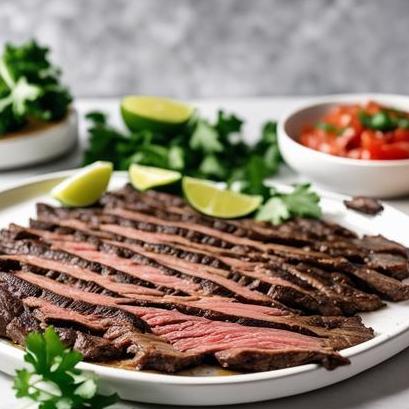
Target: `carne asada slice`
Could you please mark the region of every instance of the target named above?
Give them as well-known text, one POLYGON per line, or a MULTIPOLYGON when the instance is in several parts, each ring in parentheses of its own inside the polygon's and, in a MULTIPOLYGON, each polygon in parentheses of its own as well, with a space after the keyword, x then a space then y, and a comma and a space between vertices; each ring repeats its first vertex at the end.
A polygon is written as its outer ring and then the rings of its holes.
POLYGON ((159 296, 164 294, 159 290, 134 284, 126 283, 122 283, 115 280, 110 276, 104 276, 87 269, 70 264, 65 264, 57 261, 30 255, 16 255, 4 256, 0 256, 0 267, 4 270, 20 269, 23 265, 30 269, 41 269, 49 276, 53 276, 52 272, 56 273, 57 280, 59 280, 58 273, 68 275, 74 279, 87 281, 91 283, 91 287, 95 286, 103 289, 105 293, 119 294, 125 298, 137 295, 144 295, 159 296))
MULTIPOLYGON (((327 369, 332 369, 337 366, 347 364, 348 360, 335 352, 325 344, 324 340, 287 331, 268 328, 260 328, 256 329, 236 324, 217 321, 211 321, 204 318, 189 316, 178 312, 153 308, 137 307, 121 305, 118 308, 140 318, 149 325, 154 334, 168 341, 176 350, 189 356, 206 355, 217 357, 216 352, 239 348, 247 351, 250 357, 254 352, 259 357, 265 357, 260 364, 262 368, 273 369, 282 367, 279 359, 272 361, 271 356, 286 355, 287 351, 297 357, 291 364, 295 364, 310 362, 321 362, 327 369), (302 357, 296 354, 302 352, 302 357), (308 361, 304 360, 308 355, 308 361)), ((53 293, 60 298, 69 296, 83 299, 83 303, 88 303, 92 300, 97 303, 103 302, 103 307, 113 307, 110 297, 87 293, 53 281, 45 277, 17 271, 12 273, 0 273, 0 279, 9 285, 15 284, 17 280, 28 283, 43 292, 53 293)), ((234 368, 248 371, 258 370, 258 366, 239 365, 234 368)), ((54 303, 54 299, 47 299, 54 303)), ((227 365, 227 361, 223 364, 227 365)))
MULTIPOLYGON (((113 192, 106 195, 104 203, 111 208, 117 208, 145 213, 167 220, 191 222, 198 223, 236 236, 245 237, 266 242, 271 242, 299 247, 305 246, 314 250, 323 252, 333 255, 343 256, 355 262, 365 263, 365 258, 369 253, 361 245, 361 239, 356 237, 353 232, 332 223, 322 221, 297 219, 280 226, 273 226, 269 224, 252 221, 231 221, 219 220, 198 214, 185 204, 177 208, 171 206, 160 204, 155 200, 140 197, 137 202, 122 198, 118 200, 118 196, 113 192), (295 225, 289 230, 288 225, 295 225), (316 231, 315 236, 311 231, 316 231), (301 227, 303 231, 300 233, 301 227)), ((407 259, 401 261, 401 269, 406 268, 406 273, 409 277, 409 270, 406 264, 408 257, 408 252, 406 248, 402 255, 407 259)), ((396 278, 392 269, 391 274, 396 278)))
MULTIPOLYGON (((71 242, 71 250, 74 250, 72 245, 75 245, 76 255, 72 256, 68 252, 59 251, 58 244, 64 245, 64 241, 54 241, 54 248, 50 248, 48 244, 29 240, 11 241, 7 242, 3 240, 3 247, 2 252, 8 254, 26 254, 43 255, 54 260, 67 260, 69 264, 73 264, 92 271, 102 272, 106 275, 115 275, 118 282, 130 282, 145 287, 152 288, 152 291, 159 291, 160 293, 175 294, 195 294, 201 292, 201 286, 191 281, 183 280, 175 275, 167 274, 157 268, 150 266, 139 266, 124 259, 120 260, 116 260, 119 264, 113 263, 113 257, 102 253, 96 254, 94 245, 84 243, 80 243, 80 249, 77 242, 71 242), (82 252, 82 256, 79 256, 79 252, 82 252), (7 243, 9 248, 4 247, 7 243)), ((38 235, 43 235, 39 230, 38 235)), ((61 234, 60 237, 66 237, 61 234)))
POLYGON ((174 372, 181 369, 199 364, 204 357, 200 354, 191 354, 178 351, 161 338, 154 335, 140 332, 148 328, 146 323, 134 314, 119 308, 112 304, 110 298, 96 294, 91 295, 54 282, 44 277, 36 281, 37 276, 22 272, 10 273, 0 272, 0 280, 2 284, 0 288, 0 299, 4 299, 4 290, 12 305, 20 305, 20 314, 16 314, 7 324, 8 331, 0 335, 12 338, 15 342, 22 343, 27 333, 34 329, 38 330, 51 323, 56 326, 59 333, 63 332, 63 341, 70 346, 78 349, 90 359, 95 355, 95 360, 99 360, 96 352, 101 352, 101 345, 112 354, 105 353, 102 359, 106 360, 117 359, 119 350, 123 358, 129 359, 132 355, 132 368, 137 369, 152 369, 168 372, 174 372), (73 323, 82 330, 65 329, 67 322, 73 323), (21 306, 25 301, 29 309, 35 308, 39 311, 29 312, 21 306), (82 331, 91 331, 92 338, 82 331), (46 289, 41 285, 46 282, 46 289), (31 321, 36 324, 26 325, 31 321))
MULTIPOLYGON (((329 303, 328 296, 329 295, 305 294, 306 289, 300 289, 294 281, 290 284, 288 281, 288 276, 285 278, 277 272, 274 276, 271 274, 269 279, 267 275, 257 275, 257 273, 252 272, 236 271, 240 276, 250 280, 258 280, 272 285, 272 291, 275 292, 274 297, 291 307, 302 308, 312 311, 312 312, 319 311, 324 314, 329 315, 339 314, 340 312, 334 304, 329 303), (314 301, 315 296, 320 298, 318 304, 314 301), (283 284, 285 284, 284 288, 286 288, 285 293, 282 293, 283 284), (297 291, 294 296, 288 293, 291 292, 297 291), (304 293, 301 297, 296 298, 297 294, 301 294, 304 293), (294 303, 288 303, 292 299, 294 303)), ((70 224, 69 220, 61 223, 63 225, 69 226, 70 224)), ((138 237, 139 233, 135 232, 132 237, 138 237)), ((81 230, 85 231, 87 227, 83 226, 81 230)), ((382 306, 378 299, 378 303, 377 307, 382 306)), ((354 309, 351 311, 355 312, 358 309, 354 309)), ((118 226, 112 226, 114 229, 118 226)), ((142 236, 145 232, 141 232, 142 236)), ((182 240, 188 240, 182 238, 182 240)), ((206 267, 209 269, 212 267, 206 267)))
MULTIPOLYGON (((386 299, 399 300, 407 299, 409 297, 406 285, 402 284, 398 281, 388 277, 369 269, 366 271, 372 271, 373 273, 362 274, 362 269, 355 267, 352 265, 348 265, 348 268, 343 271, 356 282, 354 283, 366 291, 374 291, 378 294, 385 297, 386 299)), ((238 256, 234 251, 225 249, 221 251, 217 247, 207 244, 205 246, 209 249, 214 249, 214 252, 219 254, 227 254, 229 256, 238 256)), ((300 264, 292 258, 289 259, 284 257, 284 261, 291 264, 300 264)), ((139 234, 138 231, 129 228, 128 233, 133 232, 134 236, 139 234)), ((194 247, 196 248, 203 245, 199 243, 194 247)), ((265 254, 261 256, 265 258, 265 254)), ((267 256, 272 258, 272 255, 267 256)), ((246 257, 250 255, 247 253, 246 257)))
MULTIPOLYGON (((313 317, 302 317, 291 315, 287 312, 279 309, 238 303, 232 300, 219 297, 176 297, 172 296, 154 297, 147 295, 141 295, 127 289, 133 285, 127 284, 121 293, 118 288, 117 293, 110 296, 129 297, 134 305, 158 307, 168 309, 176 309, 184 313, 191 315, 203 316, 210 319, 234 322, 251 326, 262 326, 288 330, 329 339, 329 345, 336 349, 342 349, 365 341, 373 337, 373 331, 363 325, 359 318, 313 317)), ((90 275, 89 280, 96 282, 98 277, 105 278, 88 270, 85 275, 83 269, 70 265, 34 256, 1 256, 0 261, 0 266, 3 271, 23 270, 46 275, 60 282, 69 284, 79 289, 89 291, 94 290, 88 285, 78 285, 78 281, 87 282, 87 275, 90 275)))
POLYGON ((60 325, 69 319, 75 327, 75 323, 81 323, 84 328, 94 333, 97 327, 98 336, 86 334, 78 331, 76 340, 72 347, 86 354, 89 360, 104 361, 116 359, 125 360, 128 368, 135 369, 154 369, 166 372, 173 372, 191 366, 199 364, 203 357, 199 354, 184 353, 176 350, 162 339, 154 335, 140 333, 131 326, 114 320, 105 318, 96 314, 86 314, 73 311, 67 317, 67 310, 41 298, 30 297, 23 300, 24 305, 30 308, 35 316, 39 318, 48 325, 60 325), (108 354, 103 353, 107 350, 108 354))
MULTIPOLYGON (((250 290, 224 277, 204 271, 199 271, 192 267, 174 261, 173 259, 165 261, 158 255, 146 251, 141 248, 136 249, 131 245, 127 245, 123 243, 119 243, 122 247, 135 252, 140 256, 131 261, 124 258, 116 257, 112 254, 106 254, 95 249, 92 251, 83 251, 75 247, 75 242, 67 242, 54 245, 53 248, 67 252, 73 255, 104 264, 112 263, 110 267, 116 266, 120 269, 127 265, 132 268, 138 262, 142 260, 159 269, 168 273, 180 274, 184 276, 190 276, 203 281, 205 286, 208 283, 213 286, 217 286, 238 299, 247 302, 258 304, 271 305, 271 299, 267 296, 258 292, 250 290), (121 265, 117 266, 119 261, 121 265)), ((107 244, 113 246, 118 243, 107 241, 107 244)), ((139 265, 137 268, 142 270, 139 265)))
MULTIPOLYGON (((240 295, 240 299, 246 298, 245 302, 264 303, 264 298, 259 301, 259 297, 254 300, 254 295, 248 292, 246 288, 251 288, 257 295, 259 291, 268 296, 279 301, 279 302, 294 308, 302 308, 308 311, 319 311, 325 314, 325 309, 320 310, 320 306, 314 298, 300 287, 281 278, 274 277, 261 274, 254 271, 236 271, 228 272, 224 270, 209 267, 199 263, 198 264, 165 254, 158 253, 147 250, 142 246, 120 242, 110 241, 103 241, 104 245, 100 248, 103 250, 111 246, 115 248, 119 251, 124 248, 144 257, 148 257, 158 263, 172 269, 191 275, 197 276, 198 273, 210 273, 222 276, 216 280, 217 283, 240 295), (231 284, 227 286, 228 281, 233 283, 238 280, 239 284, 245 285, 246 291, 239 287, 231 288, 231 284), (236 280, 233 276, 237 276, 236 280)), ((333 308, 331 311, 335 316, 340 311, 333 308)))
MULTIPOLYGON (((348 265, 348 268, 342 270, 349 276, 356 280, 358 284, 366 290, 374 291, 378 294, 388 299, 397 301, 409 298, 408 287, 391 277, 385 276, 373 270, 366 270, 374 273, 361 274, 363 269, 352 265, 348 265)), ((107 227, 106 225, 101 227, 117 234, 121 233, 128 237, 136 239, 140 238, 143 233, 139 236, 139 231, 133 229, 120 226, 113 227, 113 226, 107 227)), ((366 297, 370 304, 364 303, 367 305, 373 305, 375 310, 383 305, 375 297, 370 300, 366 297)), ((281 256, 278 257, 283 257, 283 262, 296 265, 300 263, 291 256, 289 260, 288 258, 281 256)), ((233 255, 236 253, 230 253, 229 250, 223 250, 222 254, 233 255)), ((205 249, 208 250, 212 249, 212 245, 205 244, 205 249)), ((197 249, 202 247, 202 244, 193 246, 197 249)), ((268 260, 274 257, 271 255, 265 256, 268 260)), ((361 310, 371 310, 372 308, 365 307, 361 310)), ((180 242, 180 238, 176 237, 175 241, 180 242)), ((357 296, 363 294, 362 292, 358 292, 357 296)), ((300 262, 303 264, 308 264, 308 260, 307 262, 300 262)), ((122 246, 128 246, 127 244, 123 243, 122 246)), ((312 263, 311 268, 317 263, 312 263)), ((338 264, 335 261, 334 267, 338 264)), ((328 272, 327 272, 327 274, 333 274, 328 272)))
POLYGON ((383 205, 377 200, 373 198, 366 197, 360 196, 356 196, 348 200, 344 200, 344 205, 348 208, 364 214, 371 215, 376 215, 382 212, 384 209, 383 205))
POLYGON ((345 314, 353 314, 359 311, 371 311, 381 308, 383 304, 377 295, 365 293, 354 288, 346 277, 338 273, 323 272, 316 268, 300 265, 291 265, 281 258, 270 255, 267 261, 260 261, 250 262, 229 257, 214 256, 212 249, 205 246, 192 249, 183 238, 179 238, 177 245, 173 243, 173 236, 139 231, 137 233, 131 229, 112 225, 101 225, 100 228, 117 234, 116 239, 134 237, 130 240, 144 241, 144 246, 155 251, 168 253, 178 257, 182 257, 192 262, 209 264, 232 271, 237 270, 243 274, 247 274, 261 281, 265 280, 265 276, 279 277, 302 287, 304 291, 308 291, 321 304, 321 308, 326 308, 327 314, 322 311, 324 315, 336 315, 340 313, 330 306, 326 298, 335 304, 340 306, 345 314), (254 273, 261 270, 262 274, 254 273))
MULTIPOLYGON (((330 270, 348 268, 350 263, 344 258, 340 257, 331 257, 319 252, 301 249, 294 247, 260 242, 241 237, 235 237, 229 234, 203 226, 180 222, 170 222, 149 216, 130 216, 134 212, 129 212, 120 209, 117 211, 107 211, 106 215, 115 217, 119 220, 111 220, 120 224, 132 225, 138 229, 151 231, 166 232, 179 235, 188 239, 195 243, 205 243, 217 247, 225 249, 233 249, 237 252, 242 253, 252 252, 273 254, 285 257, 292 261, 309 262, 330 270)), ((39 219, 59 223, 58 217, 43 210, 39 210, 39 219)), ((64 209, 67 216, 70 216, 69 210, 64 209)))
MULTIPOLYGON (((305 358, 319 361, 328 369, 332 369, 337 366, 345 364, 349 361, 325 347, 320 339, 281 330, 266 328, 256 328, 244 327, 238 324, 207 320, 199 317, 190 317, 178 312, 151 308, 135 307, 129 308, 147 322, 150 326, 154 334, 159 335, 172 344, 176 349, 184 352, 213 354, 217 360, 220 352, 225 352, 225 358, 220 362, 222 366, 239 370, 251 371, 260 367, 266 370, 288 367, 279 357, 289 352, 295 358, 296 362, 304 362, 305 358), (240 364, 239 360, 231 360, 227 357, 237 349, 244 350, 248 357, 248 361, 240 364)), ((293 360, 289 365, 294 365, 293 360)))

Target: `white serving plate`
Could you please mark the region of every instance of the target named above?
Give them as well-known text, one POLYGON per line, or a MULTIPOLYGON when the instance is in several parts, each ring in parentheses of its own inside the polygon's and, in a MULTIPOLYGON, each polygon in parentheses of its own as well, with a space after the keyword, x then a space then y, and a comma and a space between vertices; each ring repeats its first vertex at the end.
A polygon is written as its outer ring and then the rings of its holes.
MULTIPOLYGON (((311 364, 274 371, 226 376, 179 376, 133 371, 86 363, 81 364, 82 369, 92 370, 101 377, 104 392, 116 390, 123 399, 152 403, 195 406, 202 405, 222 405, 253 402, 290 396, 310 391, 345 380, 382 362, 409 346, 409 302, 389 303, 383 310, 363 315, 365 323, 376 330, 374 339, 341 352, 351 360, 351 365, 328 371, 315 364, 311 364)), ((373 218, 346 210, 342 204, 343 196, 322 192, 322 206, 326 217, 362 233, 381 234, 409 246, 409 217, 389 206, 385 206, 383 214, 373 218)), ((47 195, 51 188, 73 171, 69 171, 40 176, 0 192, 0 227, 6 227, 10 222, 27 223, 29 218, 35 216, 34 204, 39 201, 53 202, 47 195)), ((0 340, 0 371, 10 375, 23 365, 23 352, 5 340, 0 340)), ((111 182, 110 188, 118 188, 126 182, 125 172, 116 172, 111 182)))
POLYGON ((0 170, 7 170, 45 162, 60 156, 74 148, 78 139, 78 120, 76 111, 72 108, 65 118, 61 122, 47 124, 43 127, 29 132, 23 130, 0 139, 0 170))

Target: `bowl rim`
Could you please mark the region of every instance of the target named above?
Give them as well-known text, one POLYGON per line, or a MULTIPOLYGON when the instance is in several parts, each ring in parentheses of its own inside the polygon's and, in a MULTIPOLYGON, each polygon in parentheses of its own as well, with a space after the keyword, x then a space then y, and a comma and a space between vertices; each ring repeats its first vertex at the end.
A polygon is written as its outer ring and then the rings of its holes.
POLYGON ((297 141, 286 132, 286 125, 293 117, 302 111, 309 109, 326 105, 341 103, 352 103, 363 102, 370 99, 385 101, 384 103, 393 104, 395 100, 404 104, 407 104, 409 113, 409 96, 394 94, 370 93, 354 93, 350 94, 338 94, 323 96, 313 97, 310 101, 301 103, 287 111, 278 121, 278 138, 284 138, 295 148, 306 152, 304 154, 315 155, 317 159, 332 161, 341 165, 349 165, 357 167, 394 167, 409 166, 409 159, 374 160, 349 158, 333 155, 310 148, 303 145, 297 141))

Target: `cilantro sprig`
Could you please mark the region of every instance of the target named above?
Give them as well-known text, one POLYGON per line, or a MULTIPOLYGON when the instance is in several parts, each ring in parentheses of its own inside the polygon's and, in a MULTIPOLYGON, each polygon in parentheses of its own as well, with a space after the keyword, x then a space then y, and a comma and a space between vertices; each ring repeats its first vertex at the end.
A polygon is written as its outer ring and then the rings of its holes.
POLYGON ((277 225, 293 217, 320 218, 322 212, 319 204, 320 198, 317 194, 310 189, 310 184, 298 184, 291 193, 281 193, 273 189, 271 192, 271 196, 259 210, 256 215, 256 220, 263 221, 268 221, 275 225, 277 225))
POLYGON ((359 112, 359 118, 362 125, 367 128, 386 132, 395 130, 399 128, 405 129, 409 129, 409 118, 405 112, 386 108, 385 108, 374 114, 369 114, 364 111, 359 112))
POLYGON ((276 174, 282 161, 277 144, 276 123, 270 121, 265 123, 261 131, 261 136, 255 145, 251 145, 245 142, 242 135, 243 120, 234 115, 219 111, 215 121, 211 122, 201 117, 197 116, 177 135, 142 130, 138 132, 120 131, 109 124, 106 116, 100 112, 91 112, 86 116, 90 123, 89 132, 89 145, 84 157, 84 164, 88 164, 98 160, 107 160, 113 162, 115 170, 127 170, 131 163, 135 163, 180 171, 185 175, 219 181, 225 181, 229 186, 236 185, 242 192, 252 194, 261 194, 268 198, 268 190, 264 185, 264 179, 276 174))
POLYGON ((18 46, 7 43, 0 59, 0 135, 23 128, 31 119, 48 122, 62 119, 66 114, 72 98, 67 88, 61 85, 60 81, 61 71, 56 66, 52 65, 48 57, 49 49, 40 46, 33 40, 18 46))
POLYGON ((38 409, 101 409, 111 406, 119 400, 118 394, 104 395, 97 393, 97 380, 95 375, 79 370, 76 366, 82 359, 82 354, 65 347, 52 327, 48 327, 43 333, 33 332, 26 337, 26 353, 24 358, 28 365, 28 369, 17 370, 13 388, 15 389, 17 398, 23 398, 36 404, 38 409))

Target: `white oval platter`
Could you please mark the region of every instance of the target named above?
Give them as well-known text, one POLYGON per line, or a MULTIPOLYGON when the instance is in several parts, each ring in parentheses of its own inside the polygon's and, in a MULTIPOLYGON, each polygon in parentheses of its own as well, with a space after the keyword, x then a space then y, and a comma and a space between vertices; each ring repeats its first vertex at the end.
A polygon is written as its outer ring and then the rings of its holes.
MULTIPOLYGON (((345 380, 382 362, 409 346, 409 302, 389 303, 386 308, 363 316, 365 323, 376 330, 374 339, 341 352, 351 360, 351 364, 329 372, 318 365, 312 364, 274 371, 226 376, 179 376, 133 371, 86 363, 81 363, 81 368, 94 371, 101 378, 103 390, 107 392, 115 389, 123 399, 135 401, 173 405, 223 405, 253 402, 284 397, 302 393, 324 387, 345 380)), ((322 192, 322 208, 326 218, 340 223, 361 233, 380 234, 409 246, 409 217, 387 205, 381 216, 369 217, 345 209, 342 203, 344 196, 322 192)), ((35 216, 35 203, 39 201, 54 202, 47 196, 51 188, 73 171, 68 171, 36 177, 0 192, 0 227, 5 227, 11 222, 26 224, 29 218, 35 216)), ((15 370, 23 365, 23 351, 4 340, 0 340, 0 371, 12 375, 15 370)), ((118 188, 126 182, 127 178, 125 172, 116 172, 111 181, 110 188, 118 188)))

